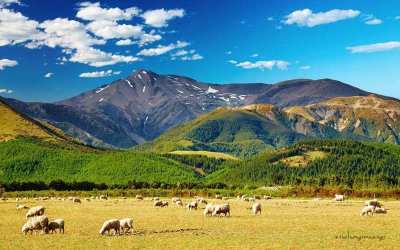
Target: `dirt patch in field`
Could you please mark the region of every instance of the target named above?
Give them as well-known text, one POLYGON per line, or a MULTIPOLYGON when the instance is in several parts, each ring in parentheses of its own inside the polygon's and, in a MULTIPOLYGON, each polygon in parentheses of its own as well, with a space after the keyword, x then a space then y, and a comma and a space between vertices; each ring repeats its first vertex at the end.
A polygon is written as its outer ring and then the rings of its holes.
POLYGON ((184 228, 182 229, 176 229, 158 230, 151 230, 153 231, 142 230, 136 231, 132 234, 135 235, 140 236, 144 236, 154 234, 182 234, 201 235, 205 235, 209 233, 207 230, 203 229, 198 229, 184 228))

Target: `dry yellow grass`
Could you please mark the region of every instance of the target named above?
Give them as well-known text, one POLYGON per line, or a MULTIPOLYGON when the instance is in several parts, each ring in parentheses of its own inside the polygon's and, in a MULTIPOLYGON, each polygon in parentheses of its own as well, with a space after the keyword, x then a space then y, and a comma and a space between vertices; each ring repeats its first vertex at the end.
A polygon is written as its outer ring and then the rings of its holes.
POLYGON ((186 155, 202 155, 206 156, 210 158, 224 159, 233 160, 239 160, 239 158, 235 157, 225 153, 216 152, 206 151, 172 151, 171 154, 186 155))
MULTIPOLYGON (((37 201, 23 202, 28 206, 43 205, 47 208, 45 214, 50 219, 65 218, 65 235, 21 235, 21 228, 25 221, 24 215, 26 211, 16 211, 14 201, 0 202, 0 249, 61 249, 138 249, 260 249, 397 249, 400 241, 400 220, 399 211, 400 201, 384 202, 385 207, 390 209, 387 215, 378 215, 371 217, 360 217, 359 213, 364 203, 360 201, 346 201, 342 203, 334 203, 328 200, 314 201, 277 199, 260 201, 263 208, 262 216, 253 216, 250 209, 251 203, 239 201, 235 199, 230 199, 232 218, 203 218, 202 210, 188 211, 171 203, 169 208, 153 208, 151 201, 138 201, 132 199, 118 200, 84 202, 79 206, 66 201, 37 201), (131 217, 134 219, 135 235, 117 236, 98 236, 98 230, 106 219, 131 217), (352 236, 383 236, 385 239, 336 239, 337 235, 347 235, 348 230, 352 236)), ((209 200, 216 204, 222 201, 209 200)))

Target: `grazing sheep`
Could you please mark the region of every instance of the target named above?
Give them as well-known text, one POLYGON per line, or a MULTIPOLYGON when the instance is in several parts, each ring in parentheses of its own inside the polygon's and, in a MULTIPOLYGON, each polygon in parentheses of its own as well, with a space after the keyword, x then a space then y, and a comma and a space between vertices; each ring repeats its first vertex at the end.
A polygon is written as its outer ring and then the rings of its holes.
POLYGON ((272 199, 272 197, 267 195, 264 195, 263 199, 264 198, 266 200, 272 199))
POLYGON ((253 198, 256 199, 261 200, 261 197, 258 195, 254 195, 253 198))
POLYGON ((193 201, 189 203, 188 203, 186 207, 187 207, 188 210, 192 210, 193 209, 197 210, 198 206, 198 205, 197 201, 193 201))
POLYGON ((139 200, 143 200, 143 197, 140 195, 138 194, 134 197, 139 200))
POLYGON ((379 203, 376 199, 372 199, 374 200, 366 201, 365 206, 370 206, 368 205, 374 206, 378 208, 382 208, 381 207, 380 201, 379 203))
POLYGON ((99 199, 102 200, 108 200, 108 195, 100 195, 99 199))
POLYGON ((243 195, 242 194, 241 199, 243 199, 247 198, 247 195, 243 195))
POLYGON ((126 218, 124 219, 119 220, 120 224, 120 228, 123 234, 125 234, 129 232, 130 229, 133 235, 134 231, 133 226, 133 219, 129 218, 126 218), (125 232, 124 229, 127 228, 127 229, 125 232))
POLYGON ((107 235, 109 235, 110 231, 110 230, 114 230, 114 235, 119 234, 120 234, 120 221, 116 219, 110 219, 112 220, 105 221, 102 226, 99 232, 100 235, 103 235, 107 230, 107 235))
POLYGON ((153 205, 153 207, 162 207, 163 206, 163 202, 159 200, 157 201, 155 201, 153 205))
POLYGON ((172 197, 171 199, 172 203, 176 203, 177 201, 182 200, 180 198, 176 197, 172 197))
POLYGON ((241 199, 244 201, 249 202, 250 200, 251 199, 244 197, 246 198, 241 199))
POLYGON ((259 212, 261 216, 261 204, 259 203, 254 203, 252 207, 253 215, 257 215, 258 211, 259 212))
POLYGON ((68 200, 72 201, 74 198, 75 197, 70 196, 69 195, 68 200))
POLYGON ((205 198, 201 197, 196 200, 201 204, 206 204, 207 206, 208 203, 205 198))
POLYGON ((203 213, 205 218, 206 217, 209 215, 212 215, 213 211, 214 212, 216 205, 210 204, 208 204, 205 208, 203 213))
POLYGON ((52 235, 54 231, 56 234, 56 229, 59 229, 59 232, 64 234, 64 219, 57 219, 53 221, 51 221, 48 225, 48 226, 49 233, 50 231, 52 235))
POLYGON ((16 204, 16 209, 19 210, 23 209, 27 209, 29 208, 25 205, 16 204))
POLYGON ((179 206, 183 206, 183 202, 180 200, 176 201, 175 204, 179 206))
POLYGON ((237 200, 240 200, 241 198, 241 196, 239 194, 237 197, 237 200))
POLYGON ((26 235, 28 231, 31 231, 31 235, 34 230, 36 235, 38 229, 43 231, 43 233, 47 233, 48 229, 48 218, 45 216, 38 216, 31 218, 23 225, 22 230, 23 235, 26 235))
POLYGON ((26 214, 26 218, 37 216, 43 215, 45 210, 46 209, 42 206, 35 206, 37 207, 32 207, 26 214))
POLYGON ((90 202, 92 200, 89 198, 85 198, 85 201, 90 202))
POLYGON ((221 199, 222 201, 222 196, 218 194, 216 196, 215 194, 215 199, 221 199))
POLYGON ((77 203, 81 204, 81 200, 78 198, 73 198, 73 203, 77 203))
POLYGON ((212 214, 212 217, 216 217, 217 214, 219 218, 221 213, 223 213, 225 216, 226 217, 228 213, 230 218, 231 214, 230 216, 230 205, 228 204, 225 204, 221 205, 216 205, 214 210, 212 214))
POLYGON ((248 198, 249 201, 254 202, 257 200, 254 198, 248 198))
POLYGON ((162 201, 162 203, 161 207, 168 207, 168 203, 169 205, 168 201, 162 201))
POLYGON ((360 216, 362 216, 366 214, 368 216, 369 213, 373 214, 371 215, 373 216, 375 212, 375 206, 368 205, 368 206, 363 207, 363 208, 360 213, 360 216))
POLYGON ((345 195, 341 195, 335 194, 334 202, 335 201, 344 201, 345 197, 345 195))
POLYGON ((382 208, 383 207, 378 207, 375 209, 375 213, 378 214, 386 214, 388 209, 382 208))

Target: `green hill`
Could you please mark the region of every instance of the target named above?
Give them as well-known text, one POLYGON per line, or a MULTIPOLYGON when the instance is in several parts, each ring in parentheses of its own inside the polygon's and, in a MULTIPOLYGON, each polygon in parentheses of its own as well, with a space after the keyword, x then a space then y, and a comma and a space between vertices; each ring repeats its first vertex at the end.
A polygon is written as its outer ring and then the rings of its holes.
POLYGON ((363 143, 354 141, 336 140, 311 140, 299 142, 289 148, 273 152, 261 154, 240 162, 230 162, 217 171, 207 176, 206 180, 210 183, 223 183, 227 185, 245 186, 243 185, 260 186, 291 185, 289 186, 307 185, 317 187, 322 187, 326 186, 333 187, 343 186, 356 189, 371 188, 384 188, 399 187, 400 183, 400 158, 399 153, 400 147, 392 145, 389 147, 376 143, 363 143))
POLYGON ((66 182, 83 181, 88 181, 96 183, 104 183, 110 185, 125 185, 129 182, 157 183, 174 184, 181 182, 197 182, 195 173, 163 157, 146 153, 119 151, 102 151, 91 149, 84 151, 80 149, 67 148, 58 143, 46 142, 22 138, 5 142, 0 142, 0 182, 6 183, 15 182, 28 182, 41 181, 48 183, 54 180, 62 180, 66 182))
POLYGON ((166 153, 176 151, 205 151, 220 152, 240 157, 248 157, 259 153, 281 148, 291 145, 297 141, 312 138, 345 138, 361 140, 367 140, 361 136, 345 132, 340 132, 329 126, 324 125, 317 122, 309 121, 299 116, 298 117, 290 118, 287 113, 273 105, 267 104, 259 104, 236 108, 232 108, 222 107, 208 114, 202 116, 192 121, 176 127, 154 140, 135 147, 133 150, 149 152, 166 153))

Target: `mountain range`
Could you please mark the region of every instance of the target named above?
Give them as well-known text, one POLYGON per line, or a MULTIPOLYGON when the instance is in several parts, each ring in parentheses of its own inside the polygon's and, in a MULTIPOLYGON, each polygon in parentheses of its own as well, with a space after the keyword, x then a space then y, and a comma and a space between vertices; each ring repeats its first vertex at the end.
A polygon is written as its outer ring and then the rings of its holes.
MULTIPOLYGON (((222 106, 230 108, 244 106, 252 104, 272 104, 279 109, 297 106, 305 106, 320 103, 336 97, 363 96, 368 96, 370 93, 341 82, 329 79, 314 80, 306 79, 299 79, 281 82, 274 84, 253 83, 243 84, 213 84, 200 82, 187 77, 176 75, 161 75, 148 70, 139 70, 129 76, 63 101, 52 103, 24 102, 14 99, 1 98, 9 105, 23 113, 39 120, 44 121, 85 142, 96 146, 107 147, 128 148, 154 139, 176 126, 193 120, 222 106)), ((392 99, 387 97, 376 96, 385 99, 392 99)))

